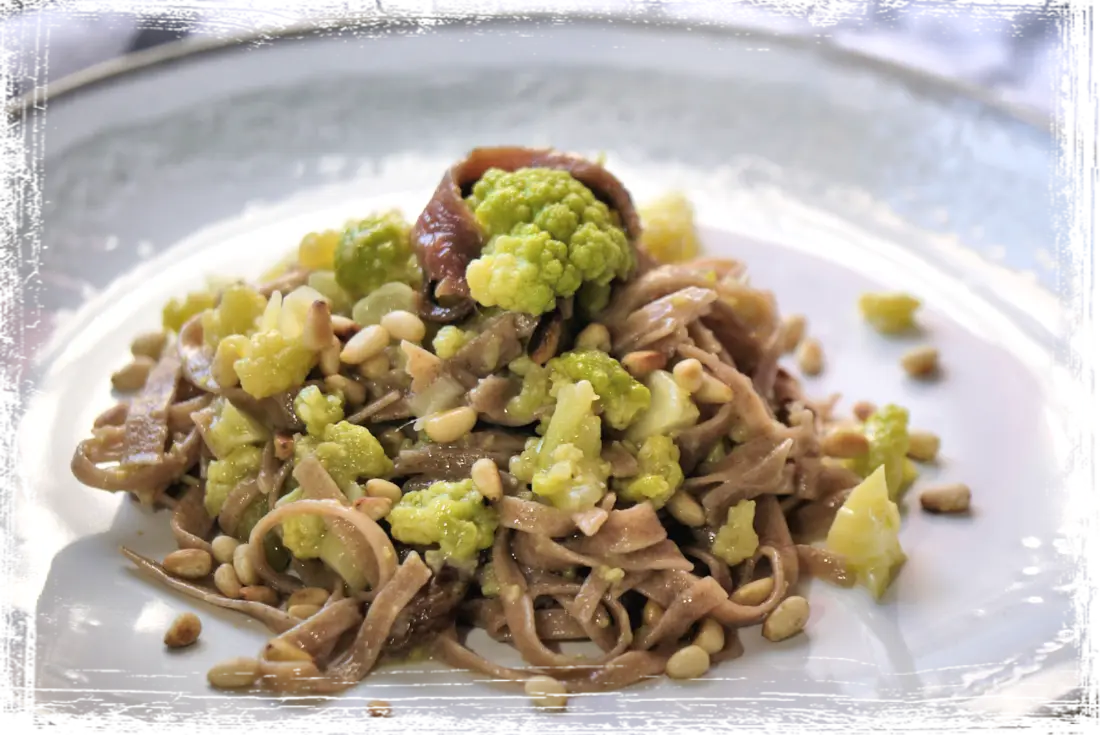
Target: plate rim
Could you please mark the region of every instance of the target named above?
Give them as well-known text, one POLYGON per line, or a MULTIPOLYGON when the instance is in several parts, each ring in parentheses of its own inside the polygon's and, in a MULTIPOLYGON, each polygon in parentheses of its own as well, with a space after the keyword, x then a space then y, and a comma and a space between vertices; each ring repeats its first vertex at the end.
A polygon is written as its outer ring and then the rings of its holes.
MULTIPOLYGON (((508 10, 490 9, 430 10, 376 6, 364 9, 321 12, 268 29, 239 32, 202 39, 175 41, 96 64, 32 89, 0 105, 0 135, 33 114, 103 85, 194 59, 307 36, 356 30, 382 34, 390 29, 423 28, 475 23, 595 23, 634 29, 691 32, 770 43, 798 51, 811 51, 832 63, 870 70, 910 89, 919 97, 953 96, 977 102, 981 106, 1067 144, 1070 151, 1080 151, 1088 168, 1100 161, 1100 140, 1047 112, 1004 99, 969 81, 938 75, 927 70, 835 44, 823 36, 771 29, 726 18, 710 20, 642 9, 555 10, 549 9, 508 10)), ((1086 715, 1099 690, 1085 687, 1070 692, 1042 709, 1044 717, 1051 717, 1054 725, 1074 725, 1075 718, 1086 715)), ((0 689, 0 715, 3 711, 38 722, 83 727, 87 724, 51 712, 6 690, 0 689)))

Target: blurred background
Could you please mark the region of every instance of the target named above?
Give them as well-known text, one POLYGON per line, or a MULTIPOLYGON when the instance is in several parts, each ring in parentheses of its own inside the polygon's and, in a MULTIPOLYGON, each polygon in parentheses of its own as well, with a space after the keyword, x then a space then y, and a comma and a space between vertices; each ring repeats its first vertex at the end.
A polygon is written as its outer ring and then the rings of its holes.
POLYGON ((625 13, 642 20, 673 18, 694 23, 734 23, 749 28, 805 36, 819 43, 848 48, 979 88, 1002 102, 1049 115, 1055 105, 1060 23, 1066 0, 1019 0, 997 7, 950 1, 912 2, 905 0, 600 0, 560 0, 549 2, 463 0, 0 0, 0 50, 7 56, 6 97, 22 94, 41 84, 126 54, 188 37, 216 37, 266 28, 275 29, 306 20, 339 18, 348 16, 428 18, 469 14, 519 13, 551 9, 556 12, 625 13))

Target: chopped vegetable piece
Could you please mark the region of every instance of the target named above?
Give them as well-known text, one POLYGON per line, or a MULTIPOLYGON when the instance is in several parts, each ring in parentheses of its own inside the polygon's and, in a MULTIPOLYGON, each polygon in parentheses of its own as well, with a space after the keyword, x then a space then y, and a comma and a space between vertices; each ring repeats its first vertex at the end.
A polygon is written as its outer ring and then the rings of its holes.
POLYGON ((211 461, 208 466, 204 503, 208 514, 212 517, 217 516, 230 492, 241 482, 257 475, 261 464, 262 452, 258 447, 247 445, 236 448, 223 459, 211 461))
POLYGON ((681 192, 672 192, 661 197, 640 208, 639 213, 643 223, 643 233, 639 244, 659 263, 673 263, 685 261, 697 256, 701 248, 694 221, 694 210, 689 200, 681 192))
POLYGON ((896 499, 903 486, 905 480, 908 445, 908 411, 900 406, 890 404, 876 411, 864 424, 864 431, 870 443, 870 450, 864 456, 845 461, 848 467, 863 477, 869 477, 879 466, 883 466, 890 499, 896 499))
POLYGON ((216 347, 223 338, 232 335, 249 335, 255 330, 257 320, 264 312, 267 301, 260 293, 243 284, 235 284, 228 287, 222 294, 217 306, 203 313, 202 321, 204 340, 211 347, 216 347))
POLYGON ((755 500, 742 500, 728 510, 726 521, 718 531, 712 545, 712 552, 732 566, 738 564, 754 555, 759 545, 759 538, 754 528, 755 500))
POLYGON ((914 319, 915 313, 921 304, 919 300, 905 293, 866 293, 859 298, 859 308, 865 320, 878 331, 885 334, 898 334, 912 329, 916 326, 914 319))
POLYGON ((379 324, 383 316, 391 312, 400 310, 416 312, 417 298, 416 292, 407 284, 398 282, 391 282, 380 287, 355 303, 352 312, 352 318, 361 326, 365 327, 379 324))
POLYGON ((308 286, 320 293, 330 302, 332 314, 349 314, 353 304, 350 295, 337 283, 334 272, 330 270, 320 270, 310 274, 307 281, 308 286))
POLYGON ((353 296, 362 297, 391 282, 418 283, 420 279, 420 272, 410 240, 410 227, 398 211, 392 210, 372 215, 352 224, 346 229, 335 252, 335 273, 338 284, 353 296))
POLYGON ((381 445, 366 427, 351 424, 346 421, 325 425, 321 436, 304 436, 296 438, 295 447, 296 462, 313 453, 337 484, 347 495, 347 488, 359 480, 388 476, 393 470, 393 463, 386 455, 381 445))
POLYGON ((452 357, 471 339, 477 334, 472 331, 466 331, 450 324, 439 329, 432 341, 432 347, 436 355, 442 359, 448 359, 452 357))
POLYGON ((181 329, 184 324, 194 316, 208 309, 213 308, 216 302, 216 295, 209 291, 198 291, 188 293, 184 299, 173 298, 162 308, 162 322, 164 329, 177 332, 181 329))
POLYGON ((647 438, 637 452, 638 472, 634 477, 614 480, 614 488, 619 497, 637 503, 649 501, 658 509, 663 507, 683 482, 684 475, 679 463, 680 453, 679 449, 669 437, 662 435, 655 435, 647 438))
POLYGON ((627 431, 626 438, 636 443, 640 443, 650 436, 659 435, 667 435, 673 437, 680 431, 695 425, 699 418, 699 411, 688 392, 678 385, 671 373, 663 370, 654 370, 648 377, 646 383, 651 397, 649 406, 641 415, 636 418, 627 431))
POLYGON ((333 270, 336 250, 344 234, 336 230, 326 230, 321 232, 311 232, 304 236, 299 245, 298 252, 298 262, 302 267, 313 270, 333 270))
POLYGON ((498 520, 496 511, 483 503, 483 497, 474 487, 471 479, 454 482, 442 481, 434 483, 426 489, 405 493, 400 502, 394 506, 387 517, 393 538, 408 544, 438 544, 441 552, 448 558, 459 562, 471 559, 478 551, 491 547, 498 520))
POLYGON ((315 384, 301 390, 294 399, 294 409, 297 416, 306 426, 308 434, 319 437, 323 436, 326 427, 344 419, 343 396, 338 393, 325 395, 315 384))
POLYGON ((552 396, 566 382, 589 381, 599 398, 603 417, 612 428, 624 429, 638 416, 650 406, 650 391, 627 372, 617 360, 606 353, 598 350, 582 350, 564 353, 548 362, 553 383, 552 396))
POLYGON ((826 549, 844 557, 860 582, 870 590, 876 599, 882 596, 906 557, 899 543, 900 515, 897 506, 889 497, 885 469, 880 466, 865 480, 852 491, 837 513, 826 538, 826 549))
POLYGON ((219 397, 217 401, 217 411, 204 438, 216 457, 228 457, 237 447, 254 444, 261 444, 270 438, 270 431, 257 419, 241 411, 229 401, 219 397))

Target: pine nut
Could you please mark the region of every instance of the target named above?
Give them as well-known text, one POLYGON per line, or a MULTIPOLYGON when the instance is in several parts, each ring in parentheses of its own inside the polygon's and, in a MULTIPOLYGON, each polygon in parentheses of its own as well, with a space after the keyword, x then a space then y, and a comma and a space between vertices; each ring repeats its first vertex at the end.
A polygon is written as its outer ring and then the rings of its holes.
POLYGON ((733 398, 733 392, 731 387, 708 373, 703 372, 701 380, 700 387, 694 392, 693 397, 697 402, 716 404, 724 404, 730 402, 733 398))
POLYGON ((287 612, 290 616, 302 620, 306 619, 320 611, 321 607, 317 605, 301 604, 288 607, 287 612))
POLYGON ((392 708, 389 702, 382 700, 373 700, 368 703, 368 711, 371 717, 384 718, 389 718, 392 714, 392 708))
POLYGON ((259 674, 259 663, 256 659, 245 657, 238 657, 218 663, 207 672, 208 683, 217 688, 230 689, 248 688, 254 684, 259 674))
POLYGON ((294 455, 295 440, 293 436, 288 434, 276 433, 274 437, 274 450, 276 458, 283 461, 291 459, 294 455))
POLYGON ((632 376, 639 380, 643 379, 655 370, 662 369, 668 360, 662 353, 652 350, 641 350, 629 353, 623 357, 621 364, 632 376))
POLYGON ((643 608, 642 616, 643 624, 651 627, 656 626, 665 610, 658 604, 652 600, 647 600, 643 608))
POLYGON ((381 317, 380 325, 385 328, 394 339, 419 344, 424 339, 426 328, 422 320, 415 314, 402 310, 395 310, 381 317))
POLYGON ((330 306, 327 301, 317 300, 310 305, 306 313, 302 335, 303 346, 312 351, 320 352, 330 345, 335 335, 332 327, 330 306))
POLYGON ((807 323, 806 317, 800 314, 792 314, 785 318, 782 325, 781 342, 781 348, 784 353, 792 353, 803 339, 805 334, 807 323))
POLYGON ((792 596, 785 599, 765 618, 762 628, 762 636, 771 642, 778 642, 790 637, 802 631, 809 617, 810 609, 808 601, 800 596, 792 596))
POLYGON ((275 638, 270 640, 265 646, 263 653, 263 658, 270 661, 298 662, 313 661, 312 656, 307 652, 280 638, 275 638))
POLYGON ((131 352, 134 357, 147 357, 153 360, 159 360, 167 341, 167 335, 163 331, 145 333, 135 338, 131 344, 131 352))
POLYGON ((199 579, 210 574, 212 567, 212 559, 209 553, 201 549, 181 549, 167 555, 162 563, 165 570, 174 576, 186 579, 199 579))
POLYGON ((772 577, 766 577, 748 583, 736 589, 730 597, 730 600, 736 604, 748 606, 757 606, 765 602, 772 593, 774 586, 774 581, 772 577))
POLYGON ((322 373, 325 376, 335 375, 339 373, 341 365, 341 343, 335 336, 330 345, 324 349, 319 354, 319 366, 322 373))
POLYGON ((579 350, 598 350, 604 352, 610 352, 611 348, 611 341, 609 330, 603 324, 595 323, 591 323, 580 332, 575 341, 575 348, 579 350))
POLYGON ((683 389, 690 393, 694 393, 700 390, 703 384, 704 374, 701 363, 696 358, 688 358, 677 363, 673 368, 672 373, 676 383, 683 389))
POLYGON ((720 652, 725 646, 725 633, 723 627, 718 622, 711 618, 706 618, 702 622, 692 644, 700 647, 710 655, 714 655, 720 652))
POLYGON ((380 478, 371 478, 365 485, 365 491, 368 496, 387 499, 393 504, 398 503, 402 497, 402 491, 400 487, 394 483, 380 478))
POLYGON ((926 463, 935 462, 940 448, 940 438, 932 432, 917 430, 909 433, 909 445, 907 454, 913 460, 926 463))
POLYGON ((672 516, 683 525, 690 527, 702 527, 705 523, 705 514, 703 508, 695 498, 683 490, 678 490, 669 500, 666 506, 672 516))
POLYGON ((562 709, 567 705, 568 699, 565 686, 562 682, 552 677, 543 675, 535 675, 526 680, 524 686, 525 691, 536 707, 547 709, 562 709))
POLYGON ((221 564, 231 564, 233 560, 233 555, 240 542, 234 537, 222 534, 216 537, 211 543, 211 547, 214 559, 221 564))
POLYGON ((111 377, 112 387, 121 392, 134 392, 143 388, 156 361, 146 356, 137 356, 127 365, 115 372, 111 377))
POLYGON ((340 360, 345 363, 358 365, 381 353, 390 342, 390 333, 380 325, 372 325, 361 330, 350 338, 343 348, 340 354, 340 360))
POLYGON ((438 443, 450 443, 462 438, 472 430, 477 421, 477 412, 468 405, 432 415, 424 421, 424 430, 432 441, 438 443))
POLYGON ((288 606, 307 605, 323 606, 327 601, 330 595, 329 591, 322 588, 314 587, 306 587, 295 591, 289 597, 287 602, 288 606))
POLYGON ((806 338, 801 341, 796 349, 796 357, 800 370, 805 374, 809 376, 814 376, 818 375, 822 372, 824 359, 823 351, 821 343, 817 339, 811 338, 806 338))
POLYGON ((863 456, 869 451, 870 445, 866 435, 861 431, 845 427, 841 427, 830 430, 821 441, 821 450, 824 455, 837 458, 854 458, 863 456))
POLYGON ((673 654, 669 659, 666 665, 666 673, 670 678, 683 680, 697 678, 705 674, 710 669, 710 655, 704 649, 697 645, 688 645, 673 654))
POLYGON ((581 532, 586 536, 592 536, 596 534, 609 517, 609 512, 601 508, 597 507, 575 512, 571 516, 574 523, 581 532))
POLYGON ((481 458, 474 463, 471 469, 471 476, 475 487, 488 501, 493 502, 500 499, 503 494, 503 488, 498 467, 492 459, 486 458, 481 458))
POLYGON ((365 378, 375 380, 382 378, 389 372, 391 367, 389 358, 386 354, 381 354, 362 363, 358 366, 358 374, 365 378))
POLYGON ((357 382, 342 375, 330 375, 325 378, 325 385, 331 391, 338 391, 342 393, 349 404, 356 406, 360 406, 365 403, 367 396, 367 390, 365 386, 357 382))
POLYGON ((182 648, 194 644, 200 636, 202 627, 200 619, 193 613, 188 612, 180 615, 174 620, 164 637, 164 644, 170 648, 182 648))
POLYGON ((865 421, 878 410, 874 403, 867 401, 859 401, 853 405, 853 415, 861 422, 865 421))
POLYGON ((258 584, 260 580, 250 557, 251 550, 249 544, 243 543, 235 549, 232 564, 238 578, 243 585, 251 586, 258 584))
POLYGON ((387 497, 360 497, 354 501, 353 506, 356 510, 362 513, 375 521, 379 521, 388 515, 394 504, 387 497))
POLYGON ((216 588, 226 597, 232 599, 240 599, 242 586, 231 563, 223 563, 215 570, 214 577, 214 583, 216 588))
POLYGON ((353 319, 339 315, 332 315, 330 321, 334 334, 340 338, 346 338, 359 331, 360 327, 353 319))
POLYGON ((251 602, 258 602, 266 605, 275 606, 278 604, 278 595, 274 590, 268 587, 255 585, 257 586, 246 586, 241 588, 241 599, 251 602))
POLYGON ((930 512, 939 513, 964 513, 970 510, 971 491, 967 485, 960 483, 952 483, 927 488, 920 494, 920 502, 923 509, 930 512))
POLYGON ((939 370, 939 354, 936 348, 929 346, 921 346, 906 352, 901 359, 901 364, 906 373, 911 377, 918 378, 928 378, 934 376, 939 370))

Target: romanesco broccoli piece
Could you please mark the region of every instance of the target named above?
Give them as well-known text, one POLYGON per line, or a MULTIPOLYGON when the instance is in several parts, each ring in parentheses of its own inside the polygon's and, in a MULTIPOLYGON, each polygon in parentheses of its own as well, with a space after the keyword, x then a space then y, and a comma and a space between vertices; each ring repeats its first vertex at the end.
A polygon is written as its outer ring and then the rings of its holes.
POLYGON ((671 373, 661 370, 654 370, 647 379, 646 383, 650 396, 649 406, 632 422, 625 437, 639 445, 648 437, 656 435, 665 435, 673 437, 679 432, 696 424, 700 414, 689 393, 676 382, 671 373))
POLYGON ((452 357, 471 339, 476 336, 475 332, 463 330, 457 326, 448 325, 439 329, 432 341, 432 346, 436 355, 442 359, 448 359, 452 357))
POLYGON ((847 466, 862 477, 869 477, 879 466, 883 466, 890 499, 896 499, 902 488, 906 474, 905 464, 907 459, 908 443, 908 411, 900 406, 891 404, 881 408, 868 418, 863 428, 870 444, 869 452, 861 457, 845 461, 847 466))
POLYGON ((553 383, 552 394, 556 394, 558 388, 566 382, 589 381, 599 398, 603 417, 612 428, 623 430, 650 405, 650 390, 633 378, 617 360, 601 350, 578 350, 564 353, 548 362, 553 383))
MULTIPOLYGON (((282 524, 282 537, 283 543, 292 554, 301 559, 309 559, 316 558, 320 555, 321 543, 327 532, 327 527, 322 517, 313 515, 299 515, 286 519, 282 524)), ((298 487, 278 500, 276 505, 281 505, 301 500, 303 493, 303 489, 298 487)))
POLYGON ((202 321, 204 340, 211 347, 216 347, 223 338, 232 335, 250 335, 254 330, 258 319, 264 312, 267 301, 260 293, 243 284, 233 284, 224 290, 217 306, 203 313, 202 321))
POLYGON ((236 448, 223 459, 211 461, 208 466, 204 502, 208 515, 216 518, 229 494, 237 484, 258 474, 261 464, 262 452, 258 447, 247 445, 236 448))
POLYGON ((261 444, 270 438, 270 432, 263 424, 253 417, 241 411, 229 401, 219 397, 217 401, 217 410, 211 423, 203 438, 217 458, 227 458, 237 447, 253 444, 261 444))
POLYGON ((591 282, 584 282, 576 295, 576 303, 582 314, 590 320, 594 320, 609 304, 611 293, 611 284, 599 284, 591 282))
POLYGON ((406 492, 387 517, 392 536, 399 541, 409 544, 437 544, 445 557, 458 562, 471 559, 478 551, 491 546, 498 521, 497 511, 483 503, 483 497, 474 487, 471 479, 454 482, 444 481, 435 482, 425 490, 406 492))
POLYGON ((324 395, 317 386, 311 385, 302 389, 294 399, 294 410, 299 419, 305 424, 308 434, 319 437, 323 435, 326 427, 344 419, 343 396, 338 393, 324 395))
POLYGON ((188 293, 184 299, 172 298, 162 309, 162 323, 164 328, 169 331, 178 332, 187 321, 197 314, 214 307, 216 300, 216 295, 209 291, 198 291, 188 293))
POLYGON ((613 486, 619 497, 637 503, 649 501, 658 509, 663 507, 684 480, 684 475, 679 463, 680 451, 674 442, 666 435, 654 435, 646 439, 636 454, 638 462, 638 472, 634 477, 616 479, 613 486))
POLYGON ((337 247, 341 241, 343 233, 332 229, 319 232, 312 232, 305 235, 300 242, 298 250, 298 262, 302 267, 313 270, 330 270, 334 268, 335 255, 337 247))
POLYGON ((491 168, 474 186, 467 202, 489 240, 480 257, 469 264, 466 274, 472 297, 483 305, 536 314, 552 310, 556 298, 571 296, 586 282, 607 286, 614 278, 626 279, 635 265, 633 253, 625 234, 606 204, 596 199, 592 191, 565 171, 542 168, 526 168, 511 172, 491 168))
POLYGON ((906 558, 899 541, 900 515, 897 506, 889 497, 885 470, 880 464, 869 477, 851 491, 846 501, 839 509, 829 530, 825 544, 827 549, 843 557, 856 575, 859 582, 868 588, 876 599, 882 596, 906 558))
POLYGON ((317 354, 304 347, 300 341, 289 339, 275 328, 252 335, 242 357, 232 364, 244 390, 255 398, 264 398, 287 390, 303 383, 316 361, 317 354))
POLYGON ((352 224, 345 230, 335 252, 335 273, 338 284, 354 296, 361 297, 390 282, 418 283, 421 276, 418 264, 410 240, 410 228, 398 211, 392 210, 372 215, 352 224))
POLYGON ((885 334, 898 334, 915 328, 914 315, 921 304, 919 300, 905 293, 865 293, 860 298, 858 304, 865 320, 876 330, 885 334))
POLYGON ((755 500, 742 500, 729 509, 726 522, 718 531, 712 545, 712 552, 731 566, 735 565, 753 556, 759 545, 759 538, 753 526, 755 511, 755 500))
POLYGON ((700 250, 700 245, 694 222, 694 210, 689 200, 681 192, 672 192, 661 197, 640 208, 639 212, 643 225, 643 232, 640 244, 658 263, 673 263, 688 260, 697 256, 700 250))
POLYGON ((367 428, 343 421, 325 425, 320 436, 299 436, 295 443, 296 462, 313 453, 338 486, 347 493, 347 488, 362 478, 374 478, 388 476, 393 470, 393 463, 386 455, 381 445, 367 428))
POLYGON ((601 459, 601 425, 593 405, 597 397, 590 382, 583 380, 576 383, 562 385, 557 393, 556 403, 543 437, 529 439, 523 453, 511 459, 510 469, 517 478, 530 484, 534 493, 558 508, 575 511, 593 507, 605 495, 610 471, 610 465, 601 459))
POLYGON ((541 417, 544 411, 553 405, 553 400, 550 395, 550 370, 527 360, 531 363, 518 366, 522 371, 523 379, 519 393, 508 400, 505 406, 505 412, 510 418, 527 423, 531 423, 541 417))

